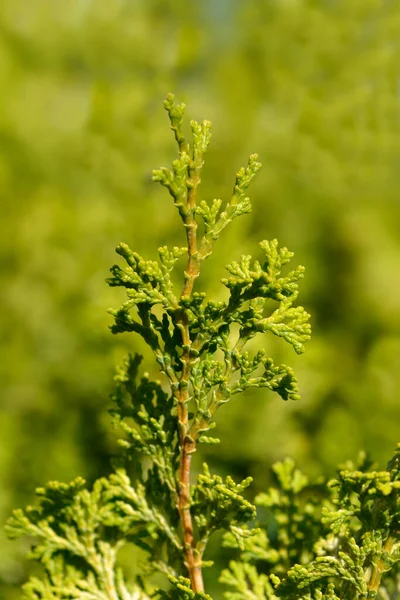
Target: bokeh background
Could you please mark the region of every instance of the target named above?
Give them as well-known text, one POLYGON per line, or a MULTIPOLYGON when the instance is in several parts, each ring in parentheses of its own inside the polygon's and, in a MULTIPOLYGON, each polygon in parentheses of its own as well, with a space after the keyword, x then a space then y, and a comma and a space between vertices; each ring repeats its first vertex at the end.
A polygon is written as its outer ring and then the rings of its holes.
MULTIPOLYGON (((169 163, 176 150, 161 101, 170 90, 188 104, 188 117, 213 120, 213 135, 200 196, 229 198, 236 170, 256 151, 265 165, 252 188, 253 213, 234 223, 204 268, 203 286, 218 298, 223 296, 224 263, 244 253, 258 253, 257 241, 277 237, 307 269, 300 300, 312 316, 314 334, 305 354, 297 358, 282 340, 264 339, 273 357, 294 366, 300 381, 302 402, 289 404, 264 391, 245 394, 220 410, 218 430, 222 443, 202 451, 213 469, 239 477, 253 475, 255 492, 268 484, 270 463, 289 454, 309 473, 334 472, 334 466, 366 448, 383 466, 400 436, 400 362, 400 3, 396 0, 73 0, 2 0, 0 7, 0 264, 1 275, 0 418, 0 523, 4 523, 12 508, 34 501, 34 488, 50 479, 69 480, 81 474, 90 481, 110 471, 110 458, 117 448, 107 412, 114 368, 128 350, 145 352, 145 368, 156 378, 156 369, 144 346, 133 336, 111 336, 107 308, 118 307, 123 296, 103 283, 120 240, 150 258, 161 244, 182 244, 184 234, 167 192, 151 182, 151 169, 169 163)), ((0 598, 14 600, 30 569, 23 558, 29 544, 8 541, 0 532, 0 598)), ((217 590, 210 570, 210 589, 217 590)))

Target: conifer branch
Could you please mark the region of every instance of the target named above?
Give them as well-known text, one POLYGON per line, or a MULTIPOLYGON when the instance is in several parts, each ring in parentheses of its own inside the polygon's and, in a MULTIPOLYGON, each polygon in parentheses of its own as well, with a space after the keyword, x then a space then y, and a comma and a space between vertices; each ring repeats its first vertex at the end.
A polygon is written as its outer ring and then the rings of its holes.
POLYGON ((233 219, 252 210, 246 190, 261 166, 256 155, 251 155, 246 167, 238 170, 230 199, 197 200, 204 158, 210 139, 210 122, 190 122, 192 141, 187 141, 183 131, 184 104, 177 105, 172 94, 164 102, 178 148, 178 157, 169 168, 154 170, 153 178, 169 190, 186 232, 186 247, 158 248, 158 260, 146 260, 122 242, 116 249, 126 266, 113 265, 108 284, 126 289, 127 299, 119 309, 110 311, 114 318, 112 333, 138 333, 151 349, 167 386, 140 374, 141 356, 128 356, 116 373, 111 415, 121 434, 119 466, 110 476, 96 481, 90 490, 80 477, 70 484, 53 482, 38 490, 38 505, 14 512, 7 527, 10 537, 27 535, 35 540, 31 557, 43 565, 44 577, 32 577, 24 587, 24 600, 213 600, 204 590, 203 569, 211 564, 206 555, 208 541, 219 530, 225 531, 223 545, 235 549, 238 556, 222 574, 220 580, 230 588, 225 594, 226 600, 354 600, 395 598, 399 591, 396 579, 400 574, 400 449, 384 471, 375 471, 367 459, 339 471, 335 480, 310 482, 289 458, 273 467, 277 485, 255 499, 256 506, 264 507, 275 521, 277 536, 272 540, 268 523, 254 523, 257 508, 242 496, 252 479, 239 482, 211 473, 206 464, 194 483, 191 476, 191 461, 198 444, 216 444, 220 441, 208 433, 215 427, 218 408, 249 388, 263 388, 277 393, 284 401, 300 399, 297 381, 291 367, 276 363, 263 349, 253 352, 250 342, 258 335, 271 334, 290 344, 296 353, 302 353, 311 333, 308 314, 297 302, 304 267, 286 268, 294 255, 275 240, 260 242, 261 259, 243 256, 227 264, 228 276, 222 280, 228 298, 217 303, 194 289, 204 260, 210 255, 220 235, 233 219), (136 583, 128 583, 117 565, 118 553, 126 543, 134 543, 147 557, 136 583), (162 572, 170 589, 151 589, 143 577, 162 572), (186 254, 181 290, 174 290, 172 272, 186 254), (199 236, 198 219, 203 221, 203 234, 199 236))
MULTIPOLYGON (((192 361, 188 309, 183 306, 177 310, 177 326, 181 330, 182 340, 182 352, 181 361, 183 366, 177 390, 180 451, 178 491, 178 507, 184 539, 185 564, 189 573, 192 589, 196 592, 203 592, 204 588, 201 567, 201 558, 196 548, 191 513, 190 481, 192 453, 196 450, 195 442, 189 434, 188 414, 189 392, 189 383, 192 361)), ((188 148, 181 133, 181 125, 184 109, 183 104, 179 108, 175 107, 173 96, 169 95, 164 105, 169 114, 171 125, 178 143, 180 162, 187 165, 186 198, 182 196, 182 207, 180 213, 186 230, 188 262, 184 275, 185 279, 180 299, 190 301, 195 281, 200 273, 200 262, 198 257, 197 240, 197 222, 195 218, 197 189, 201 180, 200 175, 203 164, 203 156, 210 139, 210 123, 205 121, 200 125, 191 120, 193 147, 192 156, 188 157, 188 148)))

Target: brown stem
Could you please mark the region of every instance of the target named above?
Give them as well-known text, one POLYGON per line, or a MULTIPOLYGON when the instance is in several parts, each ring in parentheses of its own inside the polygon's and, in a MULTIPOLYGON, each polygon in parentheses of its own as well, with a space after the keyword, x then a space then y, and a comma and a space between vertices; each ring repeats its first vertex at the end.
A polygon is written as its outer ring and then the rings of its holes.
POLYGON ((200 554, 197 550, 193 532, 193 525, 190 510, 190 478, 191 456, 195 449, 195 442, 188 436, 186 436, 181 451, 179 473, 179 483, 180 487, 179 494, 179 511, 184 540, 185 564, 188 570, 193 591, 199 592, 203 592, 204 588, 202 574, 202 562, 200 554))
MULTIPOLYGON (((196 449, 196 442, 189 434, 188 410, 189 394, 189 382, 192 358, 190 352, 191 343, 189 331, 189 320, 187 310, 182 308, 178 316, 177 321, 182 333, 183 350, 181 359, 183 366, 177 394, 180 441, 179 486, 178 495, 178 509, 182 528, 184 544, 185 565, 188 571, 193 591, 198 592, 204 592, 202 573, 202 561, 201 556, 196 547, 192 519, 190 509, 191 502, 190 483, 191 456, 196 449)), ((199 171, 193 166, 189 171, 187 203, 187 210, 184 220, 186 231, 188 247, 188 262, 185 274, 185 281, 180 298, 186 298, 191 296, 193 289, 194 283, 199 274, 199 265, 197 245, 197 224, 193 214, 196 203, 196 189, 200 181, 199 171)))

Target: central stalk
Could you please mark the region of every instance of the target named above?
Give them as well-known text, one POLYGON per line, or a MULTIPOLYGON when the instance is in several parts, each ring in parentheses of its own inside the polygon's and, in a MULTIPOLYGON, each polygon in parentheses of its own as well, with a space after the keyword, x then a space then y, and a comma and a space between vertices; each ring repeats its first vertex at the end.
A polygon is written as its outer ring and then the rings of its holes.
MULTIPOLYGON (((193 591, 198 592, 204 592, 202 573, 202 557, 196 547, 196 542, 194 537, 193 524, 190 510, 191 502, 190 486, 191 456, 196 450, 196 442, 189 434, 188 409, 188 403, 190 399, 189 390, 189 383, 192 359, 191 354, 191 342, 189 328, 189 318, 187 309, 181 308, 178 321, 182 335, 182 355, 181 359, 183 367, 178 390, 178 412, 180 443, 179 483, 178 498, 178 507, 183 535, 185 559, 185 565, 188 571, 193 591)), ((184 217, 184 223, 186 231, 188 250, 188 261, 185 273, 185 280, 180 299, 189 298, 192 294, 194 283, 200 272, 197 245, 197 225, 194 215, 196 203, 196 189, 200 182, 200 177, 196 168, 189 167, 187 205, 184 217)))

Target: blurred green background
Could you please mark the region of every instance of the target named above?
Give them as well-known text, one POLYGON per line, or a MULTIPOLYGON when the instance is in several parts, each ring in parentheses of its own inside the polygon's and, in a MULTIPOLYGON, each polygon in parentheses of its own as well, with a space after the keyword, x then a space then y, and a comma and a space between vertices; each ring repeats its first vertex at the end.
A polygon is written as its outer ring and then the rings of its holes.
MULTIPOLYGON (((277 237, 307 269, 300 300, 312 316, 314 334, 305 355, 296 357, 283 341, 266 338, 262 341, 275 358, 294 366, 301 384, 302 402, 289 404, 264 391, 242 395, 220 411, 218 429, 222 444, 202 451, 214 469, 237 476, 253 475, 255 492, 268 483, 270 462, 291 454, 308 473, 333 472, 335 465, 365 448, 383 465, 399 438, 400 336, 400 3, 396 0, 72 0, 2 0, 0 7, 0 270, 1 274, 0 523, 4 522, 12 508, 34 501, 34 488, 52 478, 66 481, 83 474, 89 481, 110 471, 110 459, 116 448, 107 412, 114 368, 128 350, 145 352, 145 368, 157 377, 156 368, 142 343, 133 336, 111 336, 107 308, 118 307, 123 296, 103 283, 120 240, 150 258, 160 244, 184 243, 182 227, 166 191, 151 182, 151 169, 171 162, 176 150, 161 101, 169 90, 188 104, 188 118, 213 120, 213 135, 200 196, 228 198, 236 172, 251 152, 258 152, 264 165, 252 190, 253 213, 234 223, 204 268, 203 286, 218 298, 225 296, 220 282, 226 261, 258 250, 257 241, 277 237)), ((0 598, 14 600, 29 570, 23 557, 29 544, 10 542, 0 532, 0 598)))

